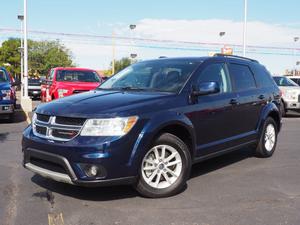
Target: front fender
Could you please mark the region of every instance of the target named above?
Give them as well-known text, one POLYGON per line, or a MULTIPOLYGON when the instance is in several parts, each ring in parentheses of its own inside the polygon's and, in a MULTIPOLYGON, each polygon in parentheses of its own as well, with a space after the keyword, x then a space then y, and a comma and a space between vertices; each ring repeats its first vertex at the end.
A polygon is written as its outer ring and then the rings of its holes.
POLYGON ((150 120, 145 124, 136 141, 133 148, 130 158, 128 162, 128 166, 131 166, 134 170, 138 169, 143 158, 147 151, 151 146, 154 139, 159 133, 162 129, 170 125, 178 125, 184 127, 190 134, 192 138, 193 148, 193 154, 195 149, 196 138, 193 125, 191 121, 183 114, 175 112, 169 111, 164 113, 160 113, 154 116, 152 116, 150 120))

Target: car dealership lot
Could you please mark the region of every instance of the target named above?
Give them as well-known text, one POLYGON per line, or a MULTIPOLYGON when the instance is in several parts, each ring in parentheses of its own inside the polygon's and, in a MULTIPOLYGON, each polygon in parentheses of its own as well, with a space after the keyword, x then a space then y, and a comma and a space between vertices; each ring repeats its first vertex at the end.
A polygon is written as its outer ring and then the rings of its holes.
POLYGON ((22 156, 20 146, 22 131, 27 125, 24 115, 19 111, 16 123, 10 124, 3 120, 0 121, 0 218, 1 224, 49 224, 78 224, 82 225, 103 224, 175 224, 181 225, 189 224, 300 224, 300 140, 300 118, 291 116, 283 120, 283 128, 280 134, 277 149, 273 157, 268 159, 261 159, 253 157, 250 149, 245 149, 198 164, 193 167, 191 178, 188 182, 185 190, 179 195, 164 199, 146 199, 141 197, 130 187, 125 186, 94 188, 90 189, 62 184, 39 177, 22 168, 22 156))

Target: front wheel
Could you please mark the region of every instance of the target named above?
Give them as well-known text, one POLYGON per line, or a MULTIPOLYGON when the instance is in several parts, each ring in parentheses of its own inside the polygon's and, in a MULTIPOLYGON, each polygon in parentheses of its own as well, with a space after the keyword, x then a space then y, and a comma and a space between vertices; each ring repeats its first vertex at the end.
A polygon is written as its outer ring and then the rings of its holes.
POLYGON ((190 174, 191 164, 191 158, 189 150, 186 144, 182 140, 177 137, 173 135, 168 133, 164 133, 157 138, 153 145, 148 151, 145 155, 142 161, 140 168, 140 174, 138 182, 136 188, 139 193, 144 196, 152 198, 167 197, 176 194, 182 190, 190 174))
POLYGON ((264 157, 264 158, 272 156, 275 150, 277 142, 278 130, 277 125, 273 118, 269 117, 265 121, 263 129, 260 139, 260 140, 256 149, 256 155, 259 157, 264 157))

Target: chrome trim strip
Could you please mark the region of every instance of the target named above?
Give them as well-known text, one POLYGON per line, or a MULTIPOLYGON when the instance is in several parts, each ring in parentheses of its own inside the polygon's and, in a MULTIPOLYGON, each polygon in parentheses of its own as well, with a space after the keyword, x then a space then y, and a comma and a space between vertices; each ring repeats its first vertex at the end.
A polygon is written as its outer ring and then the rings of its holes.
POLYGON ((34 120, 33 123, 33 131, 34 135, 38 136, 38 137, 50 140, 63 141, 69 141, 73 139, 79 135, 84 126, 85 125, 79 126, 75 125, 71 125, 57 124, 56 121, 56 116, 50 116, 48 122, 41 121, 36 118, 35 122, 34 120), (75 136, 69 139, 67 138, 61 138, 53 136, 52 135, 52 131, 55 130, 61 130, 74 131, 78 132, 75 136), (43 135, 36 132, 36 125, 43 127, 47 129, 46 134, 47 135, 43 135))
POLYGON ((59 182, 65 182, 63 183, 73 184, 73 183, 70 177, 66 174, 56 172, 45 169, 32 164, 33 163, 27 163, 23 166, 29 170, 46 178, 50 178, 59 182))

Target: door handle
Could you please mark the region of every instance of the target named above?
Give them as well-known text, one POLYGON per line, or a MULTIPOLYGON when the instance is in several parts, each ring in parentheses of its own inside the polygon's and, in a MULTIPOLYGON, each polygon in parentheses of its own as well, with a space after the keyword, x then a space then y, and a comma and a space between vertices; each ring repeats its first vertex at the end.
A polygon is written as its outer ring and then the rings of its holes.
POLYGON ((230 100, 229 104, 234 105, 238 105, 239 103, 237 99, 235 98, 234 98, 230 100))
POLYGON ((262 93, 262 95, 260 95, 257 97, 261 100, 265 99, 265 97, 262 93))

